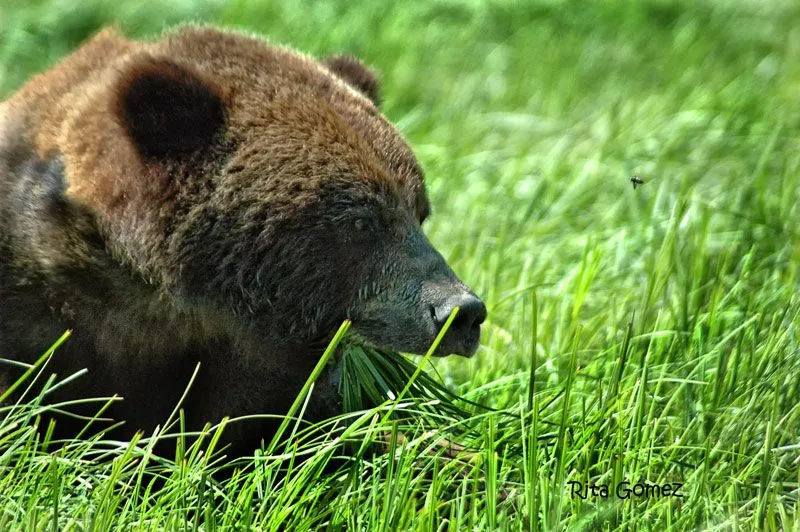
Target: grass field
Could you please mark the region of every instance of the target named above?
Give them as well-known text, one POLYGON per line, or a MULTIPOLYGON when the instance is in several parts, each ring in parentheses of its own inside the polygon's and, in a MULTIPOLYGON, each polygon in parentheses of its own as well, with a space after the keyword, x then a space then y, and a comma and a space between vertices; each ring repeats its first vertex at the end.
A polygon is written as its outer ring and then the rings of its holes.
MULTIPOLYGON (((156 462, 145 443, 109 451, 89 438, 47 455, 35 438, 35 406, 0 409, 0 528, 68 529, 203 528, 411 530, 540 529, 800 529, 800 227, 800 7, 793 2, 657 0, 602 2, 543 0, 358 3, 342 0, 205 3, 148 1, 127 5, 92 0, 76 3, 48 0, 0 8, 0 95, 5 96, 64 55, 99 27, 114 22, 132 36, 151 36, 182 20, 203 20, 250 30, 320 56, 341 51, 354 53, 381 71, 386 113, 407 136, 426 170, 434 213, 425 230, 456 271, 486 301, 490 313, 476 358, 437 361, 436 368, 453 391, 499 411, 475 410, 469 431, 457 426, 424 431, 406 427, 404 439, 395 438, 391 453, 363 458, 333 474, 321 473, 337 442, 309 441, 259 457, 224 484, 207 481, 216 466, 195 448, 178 448, 178 464, 156 462), (467 445, 474 454, 452 461, 434 451, 445 436, 467 445), (642 489, 642 484, 680 486, 677 497, 642 489), (144 469, 167 476, 161 490, 152 490, 144 469), (305 451, 314 455, 302 463, 291 457, 305 451), (646 182, 633 190, 631 174, 646 182), (102 452, 115 454, 114 460, 96 460, 102 452)), ((352 439, 398 427, 366 413, 352 439)))

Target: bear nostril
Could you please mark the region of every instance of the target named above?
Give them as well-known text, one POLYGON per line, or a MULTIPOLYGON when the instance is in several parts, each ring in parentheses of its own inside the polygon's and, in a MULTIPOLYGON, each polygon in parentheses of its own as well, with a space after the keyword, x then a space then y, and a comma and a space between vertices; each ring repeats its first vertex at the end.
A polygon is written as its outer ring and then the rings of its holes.
POLYGON ((459 312, 451 325, 451 329, 469 330, 480 325, 485 320, 487 313, 485 305, 479 298, 472 294, 468 293, 464 293, 455 296, 451 296, 438 305, 433 308, 433 316, 438 330, 441 329, 444 325, 455 307, 459 307, 459 312))

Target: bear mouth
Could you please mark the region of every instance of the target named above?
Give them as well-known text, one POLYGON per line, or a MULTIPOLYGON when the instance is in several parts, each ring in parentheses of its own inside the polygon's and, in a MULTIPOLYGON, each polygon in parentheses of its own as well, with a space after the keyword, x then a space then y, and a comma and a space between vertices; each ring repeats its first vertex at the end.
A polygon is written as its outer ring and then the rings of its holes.
MULTIPOLYGON (((349 333, 353 341, 357 342, 380 351, 400 352, 416 356, 422 356, 426 355, 435 341, 438 334, 433 330, 426 330, 427 340, 418 339, 412 342, 408 338, 388 340, 384 338, 380 338, 381 334, 370 334, 376 330, 354 321, 349 333)), ((473 325, 466 330, 451 327, 445 334, 433 354, 436 357, 458 356, 471 359, 476 353, 480 345, 481 332, 480 325, 473 325)))
POLYGON ((461 332, 457 336, 451 335, 451 331, 448 330, 437 349, 434 355, 439 356, 445 356, 454 355, 466 358, 472 358, 477 352, 480 342, 481 333, 480 326, 474 326, 465 332, 461 332))

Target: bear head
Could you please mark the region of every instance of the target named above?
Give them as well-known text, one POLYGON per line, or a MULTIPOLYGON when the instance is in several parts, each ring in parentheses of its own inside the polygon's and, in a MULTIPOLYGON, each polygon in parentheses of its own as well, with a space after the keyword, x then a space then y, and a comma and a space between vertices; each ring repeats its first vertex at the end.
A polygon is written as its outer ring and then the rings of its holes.
POLYGON ((436 353, 471 356, 477 348, 486 307, 455 274, 425 236, 420 226, 430 211, 421 169, 405 140, 378 110, 378 85, 374 74, 354 58, 335 57, 321 63, 289 50, 267 46, 262 40, 193 26, 171 34, 155 45, 126 54, 93 90, 94 110, 72 116, 63 152, 72 175, 67 190, 70 197, 93 212, 110 253, 158 290, 178 311, 220 325, 230 333, 300 350, 326 342, 344 318, 352 320, 354 331, 374 346, 412 353, 425 353, 455 307, 461 309, 436 353))

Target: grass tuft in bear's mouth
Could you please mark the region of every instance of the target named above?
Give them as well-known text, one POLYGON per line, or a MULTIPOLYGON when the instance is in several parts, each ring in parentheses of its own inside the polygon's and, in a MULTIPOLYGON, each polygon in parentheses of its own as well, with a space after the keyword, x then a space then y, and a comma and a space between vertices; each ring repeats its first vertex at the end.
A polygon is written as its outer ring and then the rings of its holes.
MULTIPOLYGON (((409 401, 414 403, 419 413, 415 418, 420 424, 436 428, 441 427, 443 419, 458 422, 464 422, 473 415, 461 405, 467 404, 485 410, 489 408, 460 397, 423 369, 430 361, 456 317, 457 312, 453 312, 424 357, 417 359, 418 363, 395 351, 376 347, 364 341, 356 334, 347 334, 337 347, 335 377, 342 400, 342 407, 345 414, 376 407, 389 402, 397 405, 402 401, 409 401)), ((398 417, 397 410, 390 410, 390 416, 398 417)))
POLYGON ((380 349, 367 345, 346 340, 341 347, 338 358, 339 370, 339 391, 341 395, 344 413, 350 413, 378 406, 388 401, 408 400, 420 403, 420 406, 435 412, 440 419, 443 413, 455 418, 467 419, 470 413, 458 404, 466 400, 457 395, 411 360, 399 353, 380 349))

